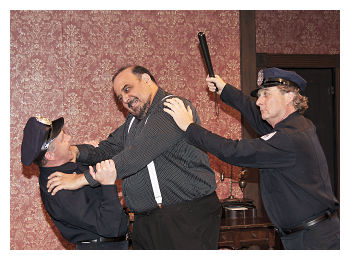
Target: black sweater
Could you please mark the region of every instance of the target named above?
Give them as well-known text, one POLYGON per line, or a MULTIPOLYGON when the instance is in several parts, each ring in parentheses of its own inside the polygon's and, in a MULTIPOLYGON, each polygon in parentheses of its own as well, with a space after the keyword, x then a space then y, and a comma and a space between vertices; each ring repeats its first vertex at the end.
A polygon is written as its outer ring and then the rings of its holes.
POLYGON ((80 173, 88 168, 76 163, 69 162, 58 167, 40 167, 40 173, 39 177, 40 191, 43 203, 51 218, 65 239, 73 243, 80 241, 91 240, 100 237, 117 237, 126 234, 128 229, 128 219, 119 201, 117 191, 116 185, 103 185, 93 188, 89 186, 85 186, 77 190, 62 190, 58 192, 53 196, 48 192, 46 187, 49 175, 57 171, 68 173, 80 173))

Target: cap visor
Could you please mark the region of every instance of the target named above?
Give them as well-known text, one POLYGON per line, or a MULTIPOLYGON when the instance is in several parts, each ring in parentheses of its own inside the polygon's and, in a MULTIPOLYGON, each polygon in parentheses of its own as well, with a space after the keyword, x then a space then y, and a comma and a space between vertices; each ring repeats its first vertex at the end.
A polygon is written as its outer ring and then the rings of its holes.
POLYGON ((52 122, 52 132, 50 138, 50 140, 54 139, 58 136, 62 129, 64 125, 64 118, 62 117, 57 119, 53 121, 52 122))
POLYGON ((262 88, 258 88, 254 90, 249 94, 253 97, 257 97, 258 91, 262 88))

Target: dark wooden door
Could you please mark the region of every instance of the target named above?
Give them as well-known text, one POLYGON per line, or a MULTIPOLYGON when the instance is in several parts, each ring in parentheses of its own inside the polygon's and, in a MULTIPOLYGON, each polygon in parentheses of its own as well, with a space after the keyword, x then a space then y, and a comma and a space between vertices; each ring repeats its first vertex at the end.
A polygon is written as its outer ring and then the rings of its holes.
POLYGON ((329 171, 334 193, 337 194, 338 189, 337 184, 337 154, 336 139, 337 135, 336 130, 336 117, 334 72, 332 68, 309 69, 293 68, 286 68, 286 69, 295 71, 307 81, 307 86, 304 95, 308 97, 309 108, 304 115, 312 121, 316 127, 318 136, 322 147, 325 153, 327 159, 329 171))

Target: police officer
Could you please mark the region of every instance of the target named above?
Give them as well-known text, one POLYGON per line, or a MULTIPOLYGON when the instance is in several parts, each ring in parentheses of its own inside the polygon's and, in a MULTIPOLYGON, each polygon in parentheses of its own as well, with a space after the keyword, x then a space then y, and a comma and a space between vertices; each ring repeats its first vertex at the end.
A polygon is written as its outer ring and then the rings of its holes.
POLYGON ((27 121, 24 131, 21 149, 21 159, 22 163, 28 166, 34 163, 38 165, 40 170, 39 179, 41 197, 45 208, 48 212, 51 218, 64 238, 70 242, 76 244, 77 249, 128 249, 128 242, 126 239, 126 234, 128 230, 128 219, 119 201, 115 183, 116 175, 115 167, 113 161, 105 161, 96 165, 96 171, 91 167, 90 172, 102 185, 98 187, 94 188, 87 186, 75 191, 63 190, 52 196, 47 190, 48 175, 56 171, 63 171, 70 174, 81 173, 89 167, 76 163, 74 154, 71 150, 71 137, 62 130, 65 121, 62 117, 52 122, 48 119, 40 117, 32 117, 27 121))
POLYGON ((209 90, 214 92, 217 87, 221 98, 225 103, 240 111, 243 116, 261 137, 256 139, 233 140, 221 137, 193 123, 191 109, 185 107, 182 101, 174 98, 166 100, 164 110, 172 116, 180 128, 184 131, 188 142, 216 156, 220 159, 231 164, 246 167, 259 168, 260 176, 260 186, 263 204, 270 219, 280 234, 284 249, 340 249, 339 228, 339 219, 336 212, 339 207, 339 203, 333 194, 325 156, 316 133, 316 129, 313 123, 302 115, 307 108, 307 98, 300 93, 306 88, 307 82, 295 72, 283 70, 276 68, 267 68, 260 71, 258 75, 258 87, 250 94, 258 99, 255 104, 239 90, 226 83, 218 76, 207 78, 209 90))

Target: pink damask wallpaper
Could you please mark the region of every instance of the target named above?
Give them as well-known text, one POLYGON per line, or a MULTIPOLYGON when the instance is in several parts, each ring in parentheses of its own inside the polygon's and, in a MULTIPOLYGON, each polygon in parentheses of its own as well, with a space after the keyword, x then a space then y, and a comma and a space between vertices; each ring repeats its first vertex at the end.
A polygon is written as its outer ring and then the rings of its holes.
MULTIPOLYGON (((146 67, 152 72, 161 87, 170 92, 186 97, 194 103, 200 113, 203 125, 213 131, 229 138, 241 138, 240 115, 220 102, 220 116, 215 116, 214 96, 206 90, 205 78, 207 73, 200 54, 197 35, 200 30, 206 33, 215 73, 220 75, 227 81, 239 87, 240 82, 239 23, 239 11, 11 11, 10 18, 10 139, 10 249, 71 249, 75 247, 62 238, 50 219, 41 202, 38 184, 38 170, 36 166, 26 167, 20 163, 20 147, 25 123, 30 116, 39 115, 55 119, 61 116, 65 117, 65 130, 71 134, 75 143, 96 139, 101 140, 124 122, 125 115, 115 100, 112 91, 111 77, 118 68, 125 65, 138 64, 146 67)), ((210 155, 212 168, 216 171, 219 198, 228 198, 230 191, 230 183, 228 178, 221 182, 218 174, 223 171, 229 177, 230 167, 210 155)), ((233 194, 238 197, 242 196, 239 189, 235 184, 233 194)), ((233 168, 234 176, 238 174, 238 168, 233 168)))
MULTIPOLYGON (((30 249, 74 249, 74 246, 63 239, 53 224, 41 203, 37 178, 38 170, 36 166, 26 167, 20 163, 20 147, 24 125, 29 117, 37 114, 54 119, 65 116, 65 130, 70 133, 76 143, 94 139, 101 140, 107 137, 109 133, 123 123, 126 115, 114 98, 112 90, 111 77, 118 68, 125 65, 138 64, 146 67, 152 72, 161 87, 170 92, 186 97, 195 104, 201 116, 202 124, 207 128, 223 136, 230 138, 241 138, 240 115, 220 102, 220 116, 215 116, 214 96, 206 90, 205 78, 207 73, 199 50, 197 34, 200 30, 206 33, 215 73, 220 75, 223 79, 239 87, 240 81, 239 11, 10 11, 10 141, 10 248, 15 250, 30 249)), ((256 11, 256 52, 292 54, 339 54, 340 11, 262 11, 256 11)), ((227 198, 230 193, 230 183, 228 177, 222 183, 218 175, 223 171, 229 178, 231 167, 210 155, 211 166, 216 173, 217 185, 217 192, 220 198, 227 198)), ((235 197, 242 197, 238 187, 234 184, 233 193, 235 197)), ((233 173, 236 181, 239 169, 234 167, 233 173)))
POLYGON ((283 54, 340 54, 340 10, 283 10, 279 11, 275 10, 268 11, 264 10, 256 10, 256 53, 283 54))

